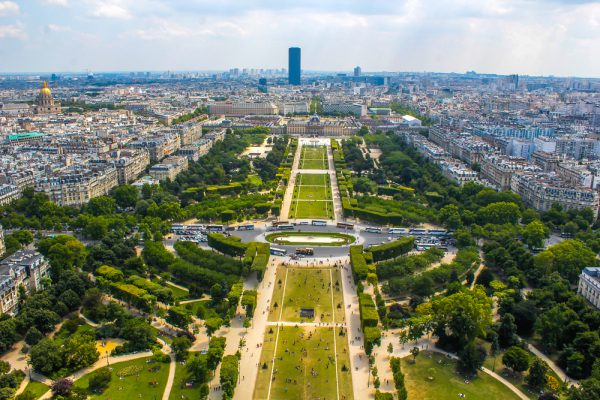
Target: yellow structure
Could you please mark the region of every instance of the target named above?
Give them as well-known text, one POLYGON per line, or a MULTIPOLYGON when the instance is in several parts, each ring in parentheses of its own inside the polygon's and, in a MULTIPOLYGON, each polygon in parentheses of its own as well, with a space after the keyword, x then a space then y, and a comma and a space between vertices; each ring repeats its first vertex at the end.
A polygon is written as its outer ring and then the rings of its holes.
POLYGON ((61 112, 61 108, 60 103, 55 103, 50 89, 48 86, 46 81, 43 81, 43 84, 37 99, 37 104, 34 109, 35 114, 53 114, 61 112))

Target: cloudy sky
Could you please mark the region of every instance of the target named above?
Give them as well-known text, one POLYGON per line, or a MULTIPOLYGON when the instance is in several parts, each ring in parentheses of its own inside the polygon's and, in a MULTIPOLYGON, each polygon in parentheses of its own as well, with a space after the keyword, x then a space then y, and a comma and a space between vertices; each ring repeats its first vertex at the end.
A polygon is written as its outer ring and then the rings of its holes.
POLYGON ((245 0, 0 0, 0 72, 101 71, 146 70, 220 70, 234 67, 263 68, 282 68, 287 66, 287 47, 302 46, 303 70, 349 70, 358 64, 366 71, 468 71, 569 76, 600 76, 600 0, 245 0))

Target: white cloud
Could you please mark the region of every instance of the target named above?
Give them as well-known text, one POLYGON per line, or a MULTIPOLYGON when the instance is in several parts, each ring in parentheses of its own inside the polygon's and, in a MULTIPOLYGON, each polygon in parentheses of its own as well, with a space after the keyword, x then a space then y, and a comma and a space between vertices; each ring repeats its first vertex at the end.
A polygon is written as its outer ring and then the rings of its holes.
POLYGON ((91 13, 92 16, 100 18, 119 19, 131 19, 132 16, 129 10, 121 5, 119 1, 109 0, 92 0, 93 11, 91 13))
POLYGON ((44 0, 44 4, 45 3, 49 5, 54 5, 59 6, 66 7, 69 5, 69 1, 67 0, 44 0))
POLYGON ((17 24, 13 25, 0 25, 0 39, 11 38, 22 39, 26 39, 26 34, 21 24, 17 24))
POLYGON ((14 2, 10 1, 0 1, 0 16, 16 13, 14 14, 19 13, 20 10, 19 5, 14 2))
POLYGON ((71 27, 63 25, 53 24, 48 24, 47 26, 46 24, 45 31, 48 32, 68 32, 72 30, 71 27))

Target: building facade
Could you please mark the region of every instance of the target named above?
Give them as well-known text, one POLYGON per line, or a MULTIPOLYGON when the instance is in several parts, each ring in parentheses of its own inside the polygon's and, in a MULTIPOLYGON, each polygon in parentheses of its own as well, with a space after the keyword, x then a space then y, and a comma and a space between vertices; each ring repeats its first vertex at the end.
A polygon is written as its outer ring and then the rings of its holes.
POLYGON ((596 308, 600 309, 600 268, 596 267, 585 267, 579 277, 578 289, 578 293, 590 302, 596 308))

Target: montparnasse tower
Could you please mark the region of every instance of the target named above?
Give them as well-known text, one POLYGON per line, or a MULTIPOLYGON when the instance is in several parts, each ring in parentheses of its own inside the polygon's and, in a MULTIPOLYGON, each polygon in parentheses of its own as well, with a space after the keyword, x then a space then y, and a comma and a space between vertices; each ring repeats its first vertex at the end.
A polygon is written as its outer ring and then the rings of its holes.
POLYGON ((52 114, 61 112, 61 108, 60 103, 55 103, 50 89, 48 86, 46 81, 43 81, 43 85, 37 98, 37 103, 34 110, 36 114, 52 114))

